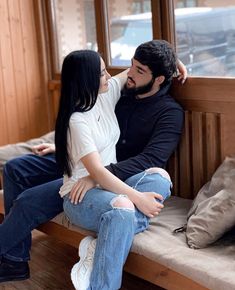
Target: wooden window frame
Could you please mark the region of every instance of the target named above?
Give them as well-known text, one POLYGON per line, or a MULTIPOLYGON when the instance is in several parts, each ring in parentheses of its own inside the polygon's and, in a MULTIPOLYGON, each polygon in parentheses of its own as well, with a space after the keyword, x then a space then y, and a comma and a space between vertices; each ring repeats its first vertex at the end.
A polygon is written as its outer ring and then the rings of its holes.
MULTIPOLYGON (((109 37, 108 33, 109 33, 107 24, 108 14, 108 10, 106 4, 106 0, 96 0, 95 3, 96 26, 97 28, 97 39, 98 49, 107 65, 107 68, 112 75, 116 74, 123 70, 123 67, 114 66, 110 65, 110 53, 108 45, 107 45, 109 37), (104 14, 107 17, 103 17, 104 14)), ((162 25, 161 16, 162 11, 161 6, 167 1, 157 0, 151 0, 152 20, 153 38, 158 39, 163 37, 162 29, 162 25)), ((172 0, 169 1, 173 3, 172 0)))
MULTIPOLYGON (((95 12, 96 30, 97 43, 98 49, 107 65, 107 67, 110 73, 113 74, 117 73, 123 70, 123 67, 109 65, 110 61, 110 55, 109 46, 107 45, 109 37, 108 24, 107 26, 108 16, 108 10, 106 4, 106 0, 95 0, 94 3, 95 12)), ((173 0, 166 1, 164 0, 151 0, 152 20, 153 38, 158 39, 163 38, 169 41, 171 37, 170 31, 173 21, 171 21, 171 27, 168 26, 168 21, 162 21, 162 19, 170 20, 173 14, 174 17, 174 9, 172 13, 167 10, 169 7, 173 7, 173 0)), ((58 55, 56 47, 57 43, 56 38, 56 31, 54 18, 53 5, 54 0, 46 0, 46 13, 49 30, 50 52, 51 65, 51 69, 53 73, 53 79, 60 79, 60 74, 58 71, 58 55)))
MULTIPOLYGON (((170 42, 176 49, 175 27, 174 4, 174 0, 151 0, 152 19, 153 39, 164 39, 170 42)), ((106 4, 106 0, 95 0, 94 3, 95 13, 96 29, 97 43, 98 49, 107 65, 107 68, 111 75, 114 75, 122 71, 124 67, 121 67, 109 65, 110 61, 110 53, 108 45, 107 45, 109 37, 108 33, 109 33, 107 24, 108 18, 108 10, 106 4)), ((49 32, 50 52, 50 56, 52 69, 52 79, 60 79, 60 73, 55 71, 56 65, 56 57, 55 50, 56 41, 55 36, 55 27, 53 27, 52 6, 50 2, 54 0, 46 0, 47 19, 49 24, 48 27, 50 27, 49 32)), ((226 79, 231 79, 231 77, 203 77, 207 79, 209 84, 210 80, 223 79, 226 83, 226 79)), ((195 80, 192 82, 197 82, 197 79, 201 79, 202 77, 191 76, 189 78, 195 80)))
MULTIPOLYGON (((175 27, 174 22, 174 0, 151 0, 152 20, 153 39, 164 39, 170 42, 175 47, 175 35, 174 31, 175 27)), ((97 33, 97 39, 98 49, 107 65, 109 72, 113 75, 123 70, 123 67, 113 66, 109 65, 110 61, 109 56, 110 58, 110 53, 108 45, 107 45, 109 37, 107 24, 108 10, 106 6, 106 0, 95 0, 95 10, 97 33), (107 17, 103 17, 104 14, 107 17)))

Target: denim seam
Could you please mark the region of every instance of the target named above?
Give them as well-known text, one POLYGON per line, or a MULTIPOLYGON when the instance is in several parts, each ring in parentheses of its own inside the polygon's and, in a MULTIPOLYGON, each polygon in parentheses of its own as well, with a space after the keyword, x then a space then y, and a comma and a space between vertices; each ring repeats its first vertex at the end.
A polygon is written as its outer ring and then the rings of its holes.
POLYGON ((147 174, 148 173, 144 172, 143 176, 139 179, 133 188, 134 188, 135 190, 138 185, 147 174))
MULTIPOLYGON (((102 257, 101 262, 101 274, 102 272, 101 277, 101 285, 105 284, 104 283, 104 259, 105 255, 104 254, 106 251, 106 247, 104 246, 105 247, 101 247, 103 248, 103 252, 101 256, 102 257)), ((108 235, 108 231, 106 231, 106 234, 104 238, 106 242, 108 235)), ((104 217, 105 222, 106 224, 106 221, 107 217, 104 217)), ((103 244, 106 245, 106 243, 103 244)))

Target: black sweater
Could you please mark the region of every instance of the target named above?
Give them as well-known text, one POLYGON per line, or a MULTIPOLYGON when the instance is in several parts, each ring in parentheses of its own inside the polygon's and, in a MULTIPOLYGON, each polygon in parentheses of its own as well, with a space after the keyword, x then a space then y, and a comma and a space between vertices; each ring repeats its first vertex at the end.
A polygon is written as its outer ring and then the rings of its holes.
POLYGON ((175 149, 179 141, 181 135, 184 118, 183 108, 167 93, 169 88, 170 87, 166 87, 157 92, 155 95, 142 99, 137 99, 133 97, 123 95, 120 99, 116 106, 116 113, 120 128, 121 134, 118 142, 116 146, 118 163, 114 164, 111 164, 107 167, 111 172, 124 181, 129 177, 151 167, 159 167, 164 168, 168 159, 175 149))

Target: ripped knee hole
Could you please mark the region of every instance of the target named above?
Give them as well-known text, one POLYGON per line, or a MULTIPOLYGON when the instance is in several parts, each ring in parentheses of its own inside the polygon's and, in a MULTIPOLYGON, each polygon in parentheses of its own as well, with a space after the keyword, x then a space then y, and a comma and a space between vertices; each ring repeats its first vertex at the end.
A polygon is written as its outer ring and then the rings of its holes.
POLYGON ((133 203, 128 199, 128 197, 121 195, 120 195, 116 197, 111 201, 111 205, 116 208, 123 208, 127 209, 134 210, 134 208, 135 208, 133 203))
POLYGON ((162 168, 158 167, 154 167, 150 168, 144 171, 147 173, 151 174, 158 173, 163 177, 167 179, 171 182, 171 180, 170 176, 167 171, 162 168))

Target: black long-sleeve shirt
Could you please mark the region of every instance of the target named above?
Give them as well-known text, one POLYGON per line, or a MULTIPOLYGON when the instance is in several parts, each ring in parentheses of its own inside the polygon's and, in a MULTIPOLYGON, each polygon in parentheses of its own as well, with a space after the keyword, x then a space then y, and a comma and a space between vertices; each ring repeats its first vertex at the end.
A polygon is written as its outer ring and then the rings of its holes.
POLYGON ((159 91, 153 96, 141 99, 137 99, 132 96, 122 96, 116 106, 116 113, 120 128, 121 134, 118 142, 116 146, 118 164, 111 164, 107 167, 111 172, 124 181, 129 177, 151 167, 159 167, 164 168, 168 159, 175 149, 179 141, 182 130, 184 118, 184 113, 181 107, 168 93, 169 87, 165 87, 159 91))

